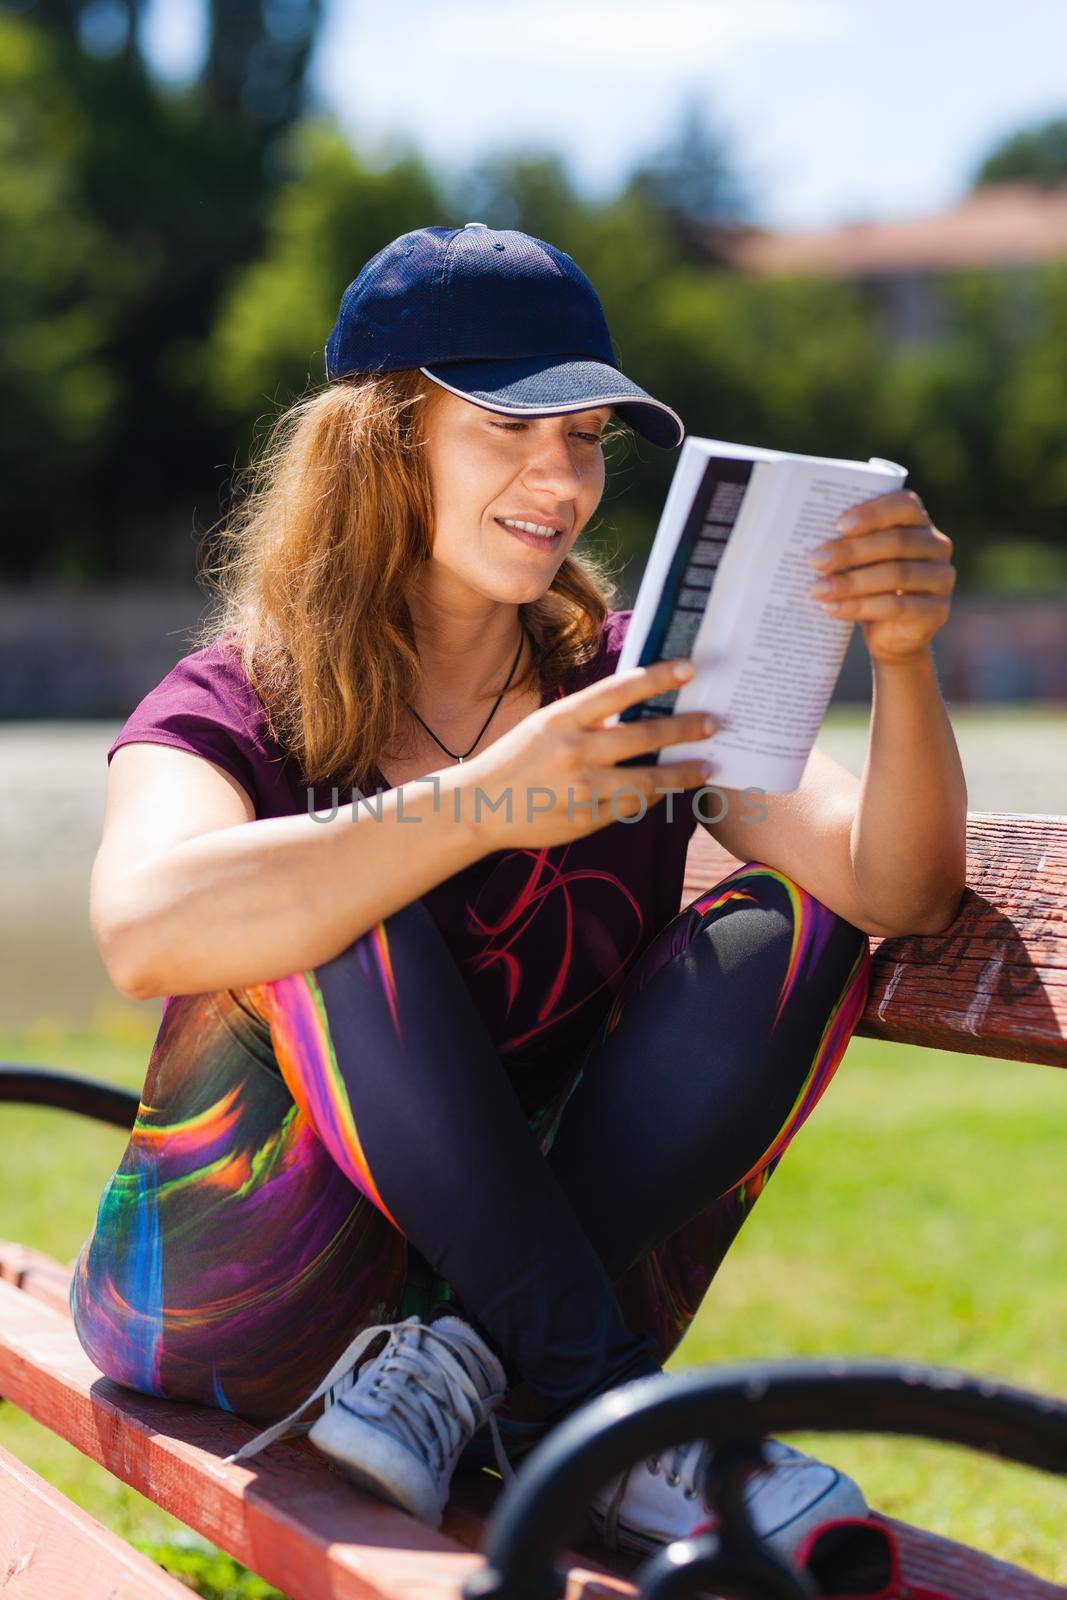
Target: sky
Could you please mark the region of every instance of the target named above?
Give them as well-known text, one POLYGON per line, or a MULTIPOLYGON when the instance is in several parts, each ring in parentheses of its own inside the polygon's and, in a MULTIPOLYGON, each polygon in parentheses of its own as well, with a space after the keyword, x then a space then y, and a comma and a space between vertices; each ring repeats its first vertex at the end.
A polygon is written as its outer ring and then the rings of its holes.
MULTIPOLYGON (((330 0, 310 73, 313 90, 364 149, 384 148, 397 135, 414 140, 431 162, 447 171, 501 148, 558 151, 567 159, 575 185, 591 199, 615 192, 631 164, 670 137, 685 99, 695 94, 727 138, 761 224, 789 229, 830 227, 839 222, 936 213, 959 197, 988 148, 1015 128, 1067 113, 1067 2, 1058 0, 783 0, 402 0, 330 0)), ((159 75, 179 83, 194 73, 203 41, 202 0, 151 0, 146 45, 159 75)))

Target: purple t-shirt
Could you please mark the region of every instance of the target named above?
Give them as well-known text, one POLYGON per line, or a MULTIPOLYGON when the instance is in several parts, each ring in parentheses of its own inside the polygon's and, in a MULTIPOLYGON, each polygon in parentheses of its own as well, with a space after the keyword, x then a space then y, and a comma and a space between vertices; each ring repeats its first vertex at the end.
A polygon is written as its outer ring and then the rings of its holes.
MULTIPOLYGON (((625 972, 656 932, 678 912, 688 843, 695 825, 690 796, 676 795, 669 817, 666 800, 650 806, 642 820, 613 823, 569 844, 542 848, 515 848, 488 854, 423 895, 499 1052, 522 1071, 544 1057, 569 1058, 587 1042, 610 1005, 625 972)), ((246 677, 235 649, 223 638, 183 658, 139 703, 107 752, 108 763, 117 747, 135 741, 161 742, 206 757, 229 772, 247 792, 258 819, 308 811, 308 795, 296 761, 269 735, 264 707, 246 677)), ((569 693, 614 671, 631 613, 609 612, 598 657, 573 673, 561 692, 569 693)), ((333 799, 329 785, 314 789, 313 808, 331 809, 333 799)), ((339 805, 350 804, 350 790, 339 788, 339 805)))

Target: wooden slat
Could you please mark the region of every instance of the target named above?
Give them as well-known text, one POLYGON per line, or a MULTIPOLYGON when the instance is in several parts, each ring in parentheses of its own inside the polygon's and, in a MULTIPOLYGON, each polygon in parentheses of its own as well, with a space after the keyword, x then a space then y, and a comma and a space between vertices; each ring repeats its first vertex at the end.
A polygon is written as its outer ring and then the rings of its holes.
MULTIPOLYGON (((70 1318, 69 1293, 72 1264, 64 1265, 44 1253, 13 1241, 0 1240, 0 1281, 11 1283, 36 1300, 70 1318)), ((463 1475, 455 1480, 442 1531, 459 1546, 478 1551, 486 1519, 500 1483, 485 1473, 463 1475)), ((620 1579, 596 1552, 583 1548, 579 1551, 561 1551, 561 1559, 567 1567, 567 1589, 570 1600, 583 1595, 590 1600, 597 1596, 614 1597, 633 1594, 633 1586, 620 1579)), ((311 1450, 312 1460, 323 1464, 333 1473, 325 1459, 311 1450)), ((343 1479, 341 1493, 358 1492, 343 1479)), ((180 1417, 187 1418, 189 1407, 180 1407, 180 1417)), ((118 1395, 130 1393, 112 1385, 118 1395)), ((309 1452, 310 1447, 297 1443, 296 1447, 309 1452)), ((220 1453, 224 1454, 234 1446, 228 1445, 220 1453)), ((341 1475, 332 1473, 334 1484, 341 1475)))
MULTIPOLYGON (((1028 1572, 956 1542, 873 1513, 897 1534, 905 1579, 938 1587, 957 1600, 1062 1600, 1067 1591, 1028 1572)), ((567 1600, 624 1600, 636 1592, 629 1579, 641 1560, 619 1555, 608 1561, 592 1533, 573 1551, 560 1551, 560 1561, 568 1567, 567 1600)), ((500 1484, 487 1474, 466 1474, 455 1479, 442 1533, 457 1546, 479 1551, 485 1526, 500 1484)), ((8 1276, 30 1257, 36 1270, 27 1276, 21 1297, 31 1300, 40 1293, 47 1299, 68 1268, 38 1252, 0 1241, 0 1280, 8 1276)), ((235 1548, 174 1507, 197 1495, 196 1476, 202 1468, 193 1458, 188 1492, 173 1503, 153 1493, 149 1496, 267 1578, 269 1574, 235 1548)), ((244 1428, 222 1413, 146 1400, 160 1428, 166 1428, 168 1411, 177 1418, 177 1434, 193 1415, 244 1428)), ((408 1574, 399 1567, 390 1568, 387 1560, 375 1567, 374 1582, 381 1586, 360 1592, 409 1600, 408 1574), (402 1589, 389 1585, 404 1580, 402 1589)), ((312 1473, 317 1465, 330 1472, 329 1464, 303 1442, 282 1441, 258 1459, 267 1463, 289 1447, 303 1456, 305 1468, 312 1473)), ((369 1499, 365 1502, 373 1524, 375 1509, 395 1522, 389 1537, 396 1538, 396 1521, 411 1528, 414 1542, 430 1531, 420 1524, 369 1499)), ((332 1481, 322 1502, 324 1520, 329 1521, 329 1493, 362 1497, 353 1486, 331 1474, 332 1481)), ((96 1375, 96 1383, 122 1403, 144 1399, 96 1375)), ((0 1298, 0 1393, 5 1393, 4 1302, 0 1298)), ((239 1468, 221 1468, 213 1461, 215 1475, 240 1472, 239 1468)), ((219 1444, 216 1454, 226 1454, 235 1444, 228 1441, 219 1444)), ((293 1600, 301 1600, 306 1590, 291 1589, 293 1600)), ((60 1316, 70 1316, 65 1295, 60 1316)), ((170 1484, 170 1475, 156 1483, 170 1484)), ((339 1597, 351 1591, 338 1588, 339 1597)))
POLYGON ((13 1241, 0 1241, 0 1280, 31 1293, 34 1298, 69 1316, 71 1265, 64 1265, 42 1252, 13 1241))
MULTIPOLYGON (((64 1265, 44 1253, 14 1241, 0 1240, 0 1282, 7 1282, 68 1318, 71 1265, 64 1265)), ((486 1473, 468 1473, 455 1478, 442 1531, 461 1547, 479 1551, 485 1524, 499 1489, 499 1479, 486 1473)), ((568 1600, 584 1594, 590 1600, 602 1595, 612 1600, 635 1593, 633 1587, 604 1560, 605 1553, 592 1538, 573 1551, 561 1551, 561 1560, 568 1564, 568 1600)), ((116 1396, 126 1396, 131 1392, 110 1385, 116 1396)), ((181 1407, 180 1418, 185 1419, 190 1408, 181 1407)), ((228 1445, 218 1453, 223 1454, 235 1446, 228 1445)), ((108 1381, 96 1375, 100 1384, 108 1381)), ((243 1559, 236 1551, 229 1552, 243 1559)), ((316 1454, 315 1461, 324 1460, 316 1454)))
MULTIPOLYGON (((1067 1590, 1023 1569, 947 1538, 874 1512, 871 1519, 891 1529, 897 1542, 902 1576, 906 1584, 933 1588, 954 1600, 1065 1600, 1067 1590)), ((635 1574, 644 1557, 618 1557, 620 1570, 635 1574)))
POLYGON ((876 1514, 878 1519, 894 1532, 900 1553, 902 1573, 908 1583, 933 1587, 956 1600, 1064 1600, 1067 1590, 1022 1569, 957 1542, 876 1514))
MULTIPOLYGON (((588 1535, 573 1548, 556 1551, 556 1565, 567 1572, 566 1600, 631 1600, 637 1591, 627 1575, 638 1567, 640 1561, 610 1557, 589 1527, 588 1535)), ((499 1479, 486 1473, 463 1473, 454 1477, 444 1524, 444 1530, 472 1550, 480 1551, 489 1515, 502 1486, 499 1479)))
MULTIPOLYGON (((459 1481, 444 1528, 439 1532, 362 1492, 302 1437, 278 1441, 246 1465, 222 1466, 220 1459, 259 1430, 223 1411, 144 1396, 102 1377, 79 1346, 65 1302, 58 1311, 35 1296, 54 1292, 54 1283, 38 1270, 27 1277, 22 1290, 0 1280, 0 1395, 296 1600, 455 1600, 463 1577, 483 1563, 476 1549, 484 1522, 479 1485, 459 1481)), ((568 1600, 615 1600, 634 1591, 594 1558, 565 1551, 568 1600)))
POLYGON ((189 1600, 189 1589, 84 1511, 6 1450, 0 1447, 0 1587, 6 1600, 52 1600, 77 1594, 78 1600, 189 1600))
MULTIPOLYGON (((1067 1067, 1067 817, 974 813, 968 815, 968 886, 956 920, 949 929, 934 935, 872 940, 872 979, 867 1006, 856 1031, 864 1035, 970 1053, 1067 1067)), ((683 904, 741 864, 698 827, 687 858, 683 904)))
POLYGON ((69 1317, 0 1281, 0 1395, 296 1600, 374 1600, 381 1595, 413 1600, 455 1600, 463 1578, 482 1563, 455 1540, 358 1491, 302 1439, 280 1441, 246 1464, 221 1465, 220 1460, 256 1431, 222 1410, 172 1403, 136 1393, 101 1376, 82 1350, 69 1317))

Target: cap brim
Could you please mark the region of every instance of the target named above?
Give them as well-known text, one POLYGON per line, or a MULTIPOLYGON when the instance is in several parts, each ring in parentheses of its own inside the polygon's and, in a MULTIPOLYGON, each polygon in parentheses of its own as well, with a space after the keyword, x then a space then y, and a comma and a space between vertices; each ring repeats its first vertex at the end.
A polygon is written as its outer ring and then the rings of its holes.
POLYGON ((608 405, 631 427, 651 442, 668 449, 680 445, 686 432, 679 416, 609 364, 589 357, 545 357, 441 363, 419 369, 430 379, 473 404, 499 412, 517 415, 553 415, 608 405))

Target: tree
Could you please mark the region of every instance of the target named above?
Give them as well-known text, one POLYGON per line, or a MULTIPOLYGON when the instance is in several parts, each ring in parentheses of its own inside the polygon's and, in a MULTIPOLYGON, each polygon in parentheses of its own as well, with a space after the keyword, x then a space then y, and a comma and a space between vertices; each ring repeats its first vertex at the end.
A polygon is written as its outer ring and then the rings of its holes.
POLYGON ((303 123, 289 133, 281 164, 285 179, 268 207, 263 254, 231 276, 208 339, 175 352, 175 381, 182 384, 189 407, 210 405, 218 419, 238 431, 243 449, 251 427, 266 407, 289 402, 309 386, 324 381, 324 346, 346 285, 384 244, 401 233, 440 220, 443 204, 425 164, 413 149, 400 147, 372 162, 353 151, 334 122, 323 119, 303 123))
POLYGON ((106 441, 120 380, 107 353, 121 314, 125 277, 122 263, 110 258, 106 233, 94 218, 81 184, 80 155, 89 130, 52 37, 9 17, 0 17, 0 329, 0 383, 6 400, 4 427, 0 432, 0 480, 3 496, 2 519, 12 536, 4 544, 4 568, 10 573, 31 571, 46 560, 50 536, 57 528, 79 526, 82 492, 106 441))
POLYGON ((1011 505, 1027 505, 1033 532, 1064 549, 1064 525, 1067 518, 1067 458, 1063 446, 1063 420, 1067 412, 1067 261, 1044 263, 1035 274, 1037 309, 1035 334, 1024 349, 1018 350, 1005 379, 1004 423, 997 440, 999 462, 1011 505))
POLYGON ((85 576, 191 567, 193 543, 173 540, 173 510, 219 500, 212 465, 228 454, 228 430, 191 389, 184 358, 209 335, 224 284, 264 248, 264 215, 283 176, 275 163, 287 128, 301 112, 303 76, 319 16, 320 0, 218 0, 212 9, 210 42, 200 84, 178 91, 155 82, 139 49, 140 0, 26 0, 17 16, 0 17, 0 144, 4 149, 0 301, 8 385, 23 400, 6 446, 12 460, 3 482, 4 512, 35 531, 9 558, 9 571, 85 576), (55 472, 57 442, 62 448, 63 471, 55 472))
MULTIPOLYGON (((305 107, 306 71, 322 18, 322 0, 208 0, 208 44, 197 86, 207 110, 216 116, 254 128, 265 142, 296 120, 305 107)), ((75 50, 97 59, 120 59, 146 73, 150 69, 142 48, 142 23, 148 0, 7 0, 6 9, 41 26, 75 50)))
POLYGON ((459 219, 457 226, 468 220, 483 220, 493 229, 517 229, 565 249, 564 239, 570 235, 585 209, 574 191, 566 165, 556 152, 497 149, 450 181, 445 201, 449 214, 459 219))
POLYGON ((641 199, 668 225, 684 258, 705 262, 720 257, 718 233, 735 227, 750 216, 751 200, 746 187, 735 168, 726 134, 710 119, 704 101, 692 94, 683 106, 676 129, 661 148, 642 160, 632 171, 624 192, 641 199))
POLYGON ((1019 181, 1041 187, 1054 187, 1067 181, 1067 117, 1059 117, 1016 131, 997 144, 980 164, 972 184, 973 188, 996 183, 1019 181))
POLYGON ((305 105, 305 76, 323 10, 321 0, 209 0, 209 47, 199 82, 209 105, 218 115, 257 127, 266 140, 295 121, 305 105))
POLYGON ((14 14, 32 20, 72 46, 88 49, 90 53, 110 56, 122 54, 130 56, 140 53, 140 27, 146 0, 8 0, 5 9, 14 14))

